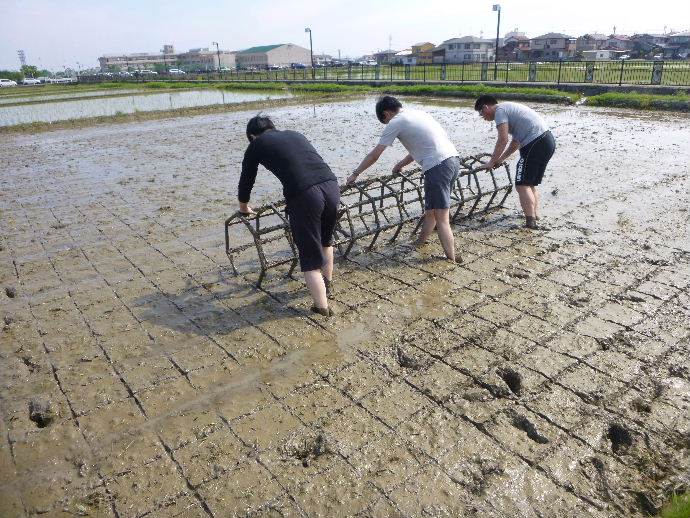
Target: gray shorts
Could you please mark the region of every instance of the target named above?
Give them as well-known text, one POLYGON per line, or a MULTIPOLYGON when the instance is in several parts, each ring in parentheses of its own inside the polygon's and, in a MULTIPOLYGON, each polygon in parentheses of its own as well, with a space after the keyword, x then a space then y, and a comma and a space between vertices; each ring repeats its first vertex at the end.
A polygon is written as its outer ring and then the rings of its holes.
POLYGON ((425 210, 436 209, 445 209, 450 207, 450 196, 452 185, 457 179, 460 169, 460 158, 456 156, 454 157, 449 157, 439 164, 427 170, 424 174, 425 210))

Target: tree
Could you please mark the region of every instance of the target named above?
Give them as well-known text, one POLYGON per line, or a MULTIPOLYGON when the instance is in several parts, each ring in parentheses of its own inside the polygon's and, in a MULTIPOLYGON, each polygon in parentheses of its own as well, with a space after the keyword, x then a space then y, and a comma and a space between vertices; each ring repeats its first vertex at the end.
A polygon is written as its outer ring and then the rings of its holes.
POLYGON ((33 78, 38 76, 38 70, 36 66, 28 65, 23 65, 21 68, 21 73, 26 77, 31 77, 33 78))
POLYGON ((121 71, 121 67, 117 65, 108 65, 108 71, 112 73, 117 73, 121 71))
POLYGON ((159 73, 167 72, 166 71, 166 67, 165 65, 160 63, 156 63, 155 65, 154 63, 154 70, 159 73))

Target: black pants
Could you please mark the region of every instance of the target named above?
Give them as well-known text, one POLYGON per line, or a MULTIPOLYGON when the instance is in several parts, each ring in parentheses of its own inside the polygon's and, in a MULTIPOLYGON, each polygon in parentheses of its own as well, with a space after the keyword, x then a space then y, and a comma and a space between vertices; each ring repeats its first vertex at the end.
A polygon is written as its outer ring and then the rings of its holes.
POLYGON ((555 140, 551 132, 547 131, 520 149, 520 158, 518 162, 516 170, 515 185, 520 185, 535 186, 541 183, 547 165, 555 151, 556 145, 555 140))
POLYGON ((322 249, 332 245, 340 196, 340 188, 337 180, 331 180, 311 186, 306 190, 287 201, 287 211, 294 241, 298 249, 301 271, 310 271, 320 269, 325 263, 326 259, 322 249))

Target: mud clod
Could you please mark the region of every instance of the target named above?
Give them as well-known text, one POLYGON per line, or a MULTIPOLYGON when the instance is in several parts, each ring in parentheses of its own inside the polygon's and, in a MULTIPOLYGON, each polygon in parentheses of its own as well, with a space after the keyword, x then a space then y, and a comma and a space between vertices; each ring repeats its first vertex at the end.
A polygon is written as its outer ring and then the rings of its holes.
POLYGON ((426 367, 427 363, 411 355, 402 348, 399 345, 396 349, 396 358, 400 366, 404 368, 408 368, 414 370, 420 370, 426 367))
POLYGON ((686 366, 677 365, 669 366, 669 374, 673 377, 690 380, 690 369, 686 366))
POLYGON ((13 287, 5 287, 5 293, 8 298, 15 298, 16 296, 16 289, 13 287))
POLYGON ((631 407, 636 411, 642 413, 651 413, 652 409, 650 403, 642 398, 637 398, 631 402, 631 407))
POLYGON ((612 423, 609 427, 607 435, 608 439, 611 441, 613 453, 618 453, 621 449, 625 449, 633 445, 633 437, 629 430, 622 425, 617 423, 612 423))
POLYGON ((508 386, 508 387, 512 393, 519 396, 522 391, 522 376, 517 372, 511 369, 506 368, 504 369, 500 369, 497 373, 503 380, 508 386))
POLYGON ((518 415, 514 415, 512 422, 513 426, 525 432, 529 439, 540 444, 544 444, 549 443, 549 439, 538 432, 535 425, 524 416, 518 415))
POLYGON ((308 467, 313 461, 322 456, 333 452, 326 437, 322 432, 314 436, 300 438, 296 437, 286 443, 281 449, 284 455, 295 458, 302 462, 303 467, 308 467))
POLYGON ((33 398, 29 403, 29 416, 30 420, 36 423, 37 427, 42 428, 47 427, 55 418, 57 416, 52 404, 49 400, 37 398, 33 398))

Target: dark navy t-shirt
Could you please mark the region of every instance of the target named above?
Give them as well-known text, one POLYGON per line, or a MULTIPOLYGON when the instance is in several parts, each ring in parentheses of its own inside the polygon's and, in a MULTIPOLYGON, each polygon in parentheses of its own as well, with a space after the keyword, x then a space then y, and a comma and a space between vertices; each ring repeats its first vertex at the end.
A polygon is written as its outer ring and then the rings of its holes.
POLYGON ((256 177, 259 163, 273 173, 282 182, 284 198, 287 200, 315 185, 330 180, 337 180, 330 168, 306 138, 298 132, 289 130, 267 130, 252 141, 245 152, 240 180, 238 186, 238 200, 244 203, 248 202, 256 177))

